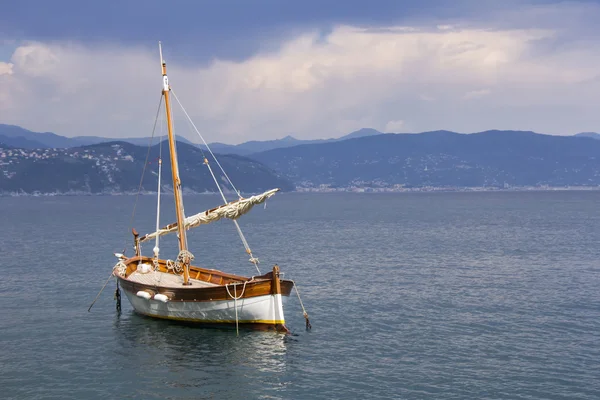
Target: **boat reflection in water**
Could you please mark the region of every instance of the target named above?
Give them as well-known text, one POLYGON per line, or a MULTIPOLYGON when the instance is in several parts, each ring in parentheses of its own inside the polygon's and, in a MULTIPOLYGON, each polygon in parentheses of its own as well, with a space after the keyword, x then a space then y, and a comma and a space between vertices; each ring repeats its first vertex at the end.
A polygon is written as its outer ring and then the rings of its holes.
POLYGON ((133 312, 125 312, 115 320, 115 329, 119 331, 117 337, 121 338, 116 348, 119 365, 128 381, 135 382, 123 392, 124 396, 141 396, 145 398, 191 398, 189 389, 193 389, 193 398, 260 398, 266 395, 270 398, 283 398, 283 391, 291 380, 287 373, 286 353, 291 337, 270 331, 240 330, 239 337, 229 329, 206 329, 187 324, 150 318, 138 315, 133 312))

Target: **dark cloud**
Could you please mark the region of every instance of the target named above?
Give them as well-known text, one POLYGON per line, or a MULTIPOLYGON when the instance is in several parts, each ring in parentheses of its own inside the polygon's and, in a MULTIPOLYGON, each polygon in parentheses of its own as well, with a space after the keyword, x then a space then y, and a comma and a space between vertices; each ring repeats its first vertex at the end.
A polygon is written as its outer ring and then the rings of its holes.
POLYGON ((295 1, 273 0, 166 1, 148 0, 100 1, 65 0, 21 0, 6 2, 0 15, 0 34, 8 39, 45 41, 66 40, 87 43, 91 42, 133 44, 145 47, 155 46, 158 40, 162 40, 179 60, 208 61, 215 58, 241 60, 259 51, 275 50, 280 43, 307 29, 316 29, 326 34, 336 24, 351 24, 355 26, 380 26, 402 23, 407 20, 448 20, 488 15, 520 5, 557 3, 551 0, 403 0, 343 0, 309 0, 295 1))

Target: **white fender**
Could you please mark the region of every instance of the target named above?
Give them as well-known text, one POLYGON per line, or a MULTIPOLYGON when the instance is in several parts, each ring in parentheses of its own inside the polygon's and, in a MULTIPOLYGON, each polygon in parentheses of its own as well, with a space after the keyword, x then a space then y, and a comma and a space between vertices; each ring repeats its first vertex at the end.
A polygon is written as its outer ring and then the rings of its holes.
POLYGON ((143 298, 147 300, 149 300, 152 296, 151 294, 145 291, 139 291, 135 294, 139 297, 143 298))
POLYGON ((170 300, 169 299, 166 295, 162 294, 158 294, 154 295, 154 300, 160 301, 164 303, 166 303, 170 300))

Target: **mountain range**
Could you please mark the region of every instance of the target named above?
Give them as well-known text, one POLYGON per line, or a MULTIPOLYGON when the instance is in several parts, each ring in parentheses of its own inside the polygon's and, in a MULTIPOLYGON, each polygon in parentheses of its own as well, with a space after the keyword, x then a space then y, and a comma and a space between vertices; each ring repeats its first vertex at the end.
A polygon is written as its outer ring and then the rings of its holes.
MULTIPOLYGON (((289 137, 273 141, 254 141, 235 146, 220 144, 210 145, 215 153, 231 153, 219 156, 220 163, 243 192, 254 192, 273 187, 280 187, 285 190, 340 190, 369 189, 404 190, 408 188, 456 188, 479 187, 498 188, 530 186, 535 187, 600 186, 600 143, 598 134, 584 133, 573 136, 554 136, 525 131, 488 131, 464 135, 448 131, 436 131, 417 134, 382 134, 375 130, 364 129, 337 139, 303 141, 289 137), (233 151, 246 151, 248 156, 241 156, 233 151)), ((47 146, 69 140, 85 140, 80 138, 71 139, 48 133, 21 135, 12 127, 11 146, 0 144, 0 193, 66 192, 107 193, 136 191, 143 167, 149 139, 141 146, 122 141, 63 148, 33 148, 25 146, 37 143, 47 146)), ((183 187, 194 192, 215 191, 215 186, 203 163, 202 147, 178 142, 183 187)), ((146 175, 142 184, 144 190, 155 191, 156 179, 153 172, 146 175)), ((151 146, 151 160, 157 158, 159 145, 151 146)), ((166 181, 169 182, 168 162, 164 162, 166 181)), ((6 132, 6 126, 0 126, 0 132, 6 132)))
POLYGON ((595 132, 583 132, 575 135, 573 136, 582 137, 587 137, 595 139, 600 139, 600 134, 595 132))
MULTIPOLYGON (((13 125, 0 124, 0 143, 12 147, 31 149, 56 148, 65 148, 78 147, 95 144, 119 141, 127 142, 139 146, 149 146, 151 137, 135 138, 110 138, 94 136, 78 136, 70 138, 62 136, 49 132, 35 132, 13 125)), ((303 144, 311 144, 338 141, 359 137, 383 134, 375 129, 364 128, 344 136, 334 139, 300 140, 288 135, 281 139, 262 141, 250 141, 235 145, 226 144, 217 142, 209 144, 211 150, 217 153, 245 155, 277 148, 290 147, 303 144)), ((186 139, 178 136, 177 141, 200 147, 206 150, 206 146, 193 143, 186 139)), ((153 145, 158 142, 158 138, 154 137, 152 141, 153 145)))
MULTIPOLYGON (((138 190, 155 192, 157 188, 157 162, 160 150, 158 144, 149 149, 124 142, 111 142, 73 148, 19 149, 0 145, 0 193, 13 194, 57 193, 92 194, 133 193, 138 190), (148 166, 140 182, 144 165, 148 166), (147 156, 150 163, 145 164, 147 156)), ((294 189, 294 185, 261 163, 238 155, 221 155, 218 160, 238 190, 244 193, 254 193, 277 187, 288 191, 294 189)), ((178 150, 179 168, 185 191, 199 193, 216 191, 216 186, 207 167, 203 164, 204 156, 199 148, 178 141, 178 150)), ((170 192, 172 187, 169 151, 163 148, 163 190, 170 192)), ((213 170, 225 190, 229 189, 224 178, 215 164, 213 170)))
POLYGON ((298 188, 330 187, 335 188, 364 187, 379 188, 402 187, 494 187, 517 186, 600 186, 600 141, 585 137, 552 136, 523 131, 488 131, 471 134, 462 134, 446 131, 435 131, 418 134, 387 134, 346 140, 340 142, 304 145, 252 154, 252 158, 265 164, 295 183, 298 188))

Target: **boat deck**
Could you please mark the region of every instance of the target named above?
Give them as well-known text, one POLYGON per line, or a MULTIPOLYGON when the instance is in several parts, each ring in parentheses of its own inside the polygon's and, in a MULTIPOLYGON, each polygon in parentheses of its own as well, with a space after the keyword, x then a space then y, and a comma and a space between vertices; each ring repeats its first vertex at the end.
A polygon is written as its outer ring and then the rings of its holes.
POLYGON ((175 288, 185 288, 213 287, 218 285, 211 283, 190 278, 191 286, 183 286, 183 276, 156 271, 151 271, 147 273, 142 273, 135 271, 129 275, 127 279, 130 281, 148 285, 175 288))

